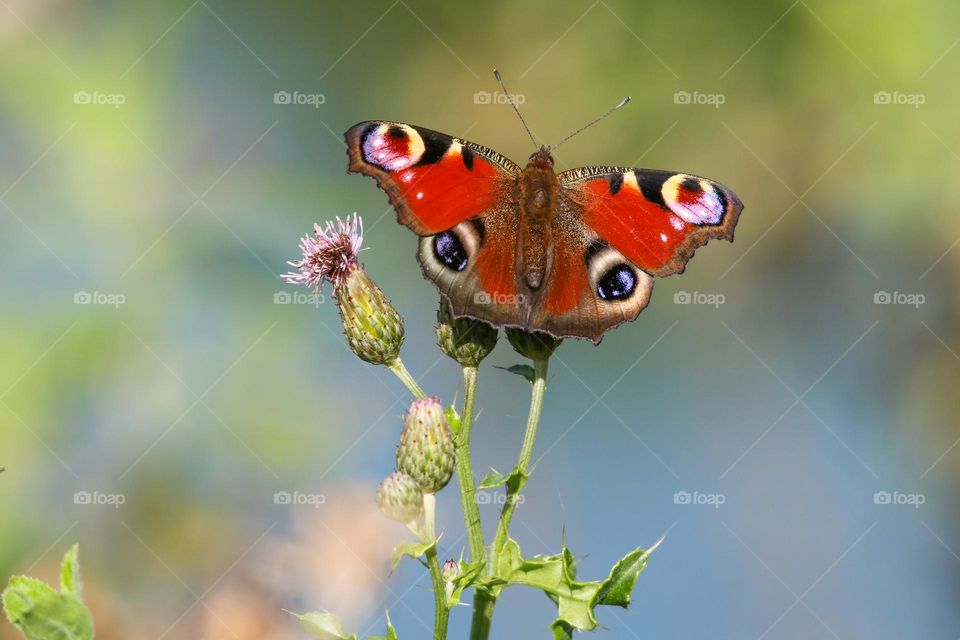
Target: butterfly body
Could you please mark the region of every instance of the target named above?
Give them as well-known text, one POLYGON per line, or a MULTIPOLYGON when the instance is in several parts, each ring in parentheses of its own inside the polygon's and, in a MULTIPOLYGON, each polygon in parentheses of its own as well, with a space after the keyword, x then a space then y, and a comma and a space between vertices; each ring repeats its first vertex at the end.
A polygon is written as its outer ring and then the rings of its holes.
POLYGON ((550 245, 555 215, 559 182, 553 169, 553 159, 546 147, 533 155, 519 180, 520 222, 519 230, 518 273, 522 274, 524 282, 533 292, 539 289, 548 270, 550 245))
POLYGON ((742 205, 733 193, 717 183, 688 174, 621 167, 588 167, 556 173, 550 149, 544 146, 531 155, 525 168, 482 146, 421 127, 388 121, 369 121, 357 124, 346 133, 350 170, 374 177, 397 211, 399 221, 420 236, 418 258, 426 278, 436 284, 457 316, 468 316, 495 324, 547 332, 558 337, 577 337, 599 342, 605 330, 635 318, 649 301, 654 278, 681 272, 696 248, 715 236, 731 239, 742 205))

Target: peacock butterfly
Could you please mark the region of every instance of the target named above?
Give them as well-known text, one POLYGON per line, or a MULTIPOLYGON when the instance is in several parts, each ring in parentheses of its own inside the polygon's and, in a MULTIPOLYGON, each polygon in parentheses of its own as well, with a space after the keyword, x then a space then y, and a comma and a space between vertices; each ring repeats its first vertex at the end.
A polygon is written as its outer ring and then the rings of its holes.
MULTIPOLYGON (((597 344, 608 329, 635 318, 649 302, 654 278, 682 272, 696 249, 714 237, 731 240, 743 205, 732 191, 713 181, 685 173, 611 166, 577 168, 556 174, 550 146, 542 146, 530 156, 525 169, 487 147, 418 126, 389 121, 365 121, 345 133, 349 159, 348 170, 374 177, 398 214, 399 221, 420 236, 418 256, 425 278, 433 281, 448 300, 455 316, 468 316, 499 326, 514 326, 559 337, 587 338, 597 344)), ((591 125, 628 102, 627 98, 591 125)))

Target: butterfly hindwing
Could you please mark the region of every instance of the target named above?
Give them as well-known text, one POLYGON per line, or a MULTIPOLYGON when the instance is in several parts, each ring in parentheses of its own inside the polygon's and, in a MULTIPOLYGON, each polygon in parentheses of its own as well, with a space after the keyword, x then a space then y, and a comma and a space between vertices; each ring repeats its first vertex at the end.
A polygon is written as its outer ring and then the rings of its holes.
POLYGON ((581 210, 581 218, 601 239, 620 252, 635 265, 651 275, 661 277, 681 272, 697 248, 713 238, 725 238, 732 241, 742 204, 735 194, 721 184, 696 176, 676 172, 610 167, 589 167, 559 173, 562 194, 581 210))
POLYGON ((565 221, 555 228, 551 273, 532 313, 530 325, 558 336, 571 336, 589 339, 597 344, 606 331, 624 322, 635 319, 649 301, 653 286, 653 278, 630 262, 622 253, 603 240, 583 221, 580 207, 561 193, 558 204, 558 219, 565 221))

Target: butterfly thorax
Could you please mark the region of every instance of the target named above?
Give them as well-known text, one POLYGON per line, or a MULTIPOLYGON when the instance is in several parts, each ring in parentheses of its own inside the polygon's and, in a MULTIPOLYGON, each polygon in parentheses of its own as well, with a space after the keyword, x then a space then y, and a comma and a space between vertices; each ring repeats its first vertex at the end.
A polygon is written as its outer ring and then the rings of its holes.
POLYGON ((520 206, 521 210, 519 234, 518 271, 526 284, 532 290, 538 290, 545 278, 549 266, 552 216, 556 206, 556 199, 559 183, 553 168, 554 161, 547 147, 542 148, 532 155, 520 178, 520 206))

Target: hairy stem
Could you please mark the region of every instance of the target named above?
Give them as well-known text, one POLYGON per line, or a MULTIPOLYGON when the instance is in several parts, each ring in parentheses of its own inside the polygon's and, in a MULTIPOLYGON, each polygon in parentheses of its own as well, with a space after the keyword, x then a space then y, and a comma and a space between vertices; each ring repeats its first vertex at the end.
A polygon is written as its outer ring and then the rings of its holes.
POLYGON ((421 399, 426 398, 426 394, 406 368, 399 356, 395 361, 386 366, 392 371, 416 398, 421 399))
MULTIPOLYGON (((530 408, 524 438, 516 468, 520 473, 520 479, 515 487, 508 487, 508 495, 502 511, 488 561, 486 574, 491 576, 499 561, 499 557, 508 538, 509 528, 516 506, 517 498, 524 485, 529 469, 545 391, 548 366, 548 358, 534 360, 534 377, 530 408)), ((474 601, 474 611, 471 628, 471 640, 486 640, 489 636, 496 600, 496 596, 489 592, 477 590, 474 601)))
POLYGON ((478 371, 473 367, 464 367, 463 371, 465 392, 460 428, 454 439, 458 480, 465 523, 469 544, 471 561, 476 562, 485 560, 485 546, 476 494, 476 488, 472 465, 470 447, 470 437, 473 417, 478 371))
MULTIPOLYGON (((449 614, 445 585, 442 575, 436 547, 432 546, 426 553, 427 561, 433 585, 435 605, 434 640, 446 640, 449 614)), ((423 494, 424 508, 425 535, 428 541, 436 541, 435 511, 436 503, 436 494, 423 494)))

